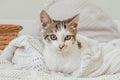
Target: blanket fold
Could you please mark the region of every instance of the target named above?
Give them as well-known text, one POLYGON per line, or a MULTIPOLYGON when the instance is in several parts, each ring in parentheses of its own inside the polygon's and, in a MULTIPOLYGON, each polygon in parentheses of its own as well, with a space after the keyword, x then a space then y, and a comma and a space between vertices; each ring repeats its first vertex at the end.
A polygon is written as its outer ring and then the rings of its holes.
POLYGON ((120 52, 120 39, 114 40, 107 43, 99 43, 85 37, 80 37, 79 39, 83 41, 89 49, 84 53, 87 55, 84 55, 83 60, 83 61, 80 72, 78 70, 78 73, 82 72, 82 75, 80 76, 91 77, 95 77, 97 78, 80 78, 66 77, 59 75, 57 75, 49 74, 49 71, 46 65, 45 66, 44 58, 42 54, 43 48, 43 43, 38 40, 30 36, 26 35, 17 38, 10 42, 10 43, 2 53, 0 57, 0 80, 18 80, 40 80, 38 79, 47 80, 62 80, 60 79, 65 80, 102 80, 100 79, 109 80, 113 80, 111 79, 119 80, 120 78, 120 74, 116 74, 114 73, 118 73, 120 70, 120 58, 119 60, 120 52), (116 75, 108 75, 110 76, 105 75, 100 77, 96 77, 97 76, 103 75, 104 74, 114 74, 116 75), (90 51, 89 55, 85 53, 88 51, 90 51), (114 55, 111 55, 112 54, 114 55))
POLYGON ((44 63, 44 60, 42 56, 42 45, 39 40, 36 39, 30 36, 26 35, 25 36, 19 37, 11 41, 9 45, 7 46, 3 52, 0 57, 1 61, 4 61, 4 63, 8 63, 8 62, 12 64, 13 64, 14 68, 17 69, 28 69, 26 70, 31 69, 33 69, 39 71, 47 71, 47 69, 44 63))

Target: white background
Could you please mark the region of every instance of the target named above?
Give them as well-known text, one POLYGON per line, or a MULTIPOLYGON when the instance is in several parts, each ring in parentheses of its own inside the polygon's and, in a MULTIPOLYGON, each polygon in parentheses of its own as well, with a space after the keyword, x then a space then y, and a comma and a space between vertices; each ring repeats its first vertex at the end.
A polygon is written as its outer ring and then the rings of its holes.
MULTIPOLYGON (((41 6, 40 8, 41 2, 40 0, 0 0, 0 19, 28 19, 26 20, 31 19, 29 20, 34 19, 36 19, 38 17, 39 13, 41 6)), ((110 17, 114 19, 119 19, 120 21, 120 0, 89 0, 89 1, 97 6, 98 6, 104 10, 109 16, 110 17)))

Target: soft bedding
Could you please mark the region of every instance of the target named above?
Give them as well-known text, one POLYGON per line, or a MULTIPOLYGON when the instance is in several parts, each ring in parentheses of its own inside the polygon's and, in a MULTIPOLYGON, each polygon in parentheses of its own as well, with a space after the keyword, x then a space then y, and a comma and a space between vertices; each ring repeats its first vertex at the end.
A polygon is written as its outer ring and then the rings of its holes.
MULTIPOLYGON (((3 54, 0 57, 0 80, 120 80, 120 74, 118 74, 98 76, 102 74, 103 73, 99 73, 106 71, 102 69, 103 70, 100 69, 92 75, 95 76, 95 75, 100 77, 90 78, 78 78, 68 77, 64 77, 60 75, 55 75, 49 74, 49 72, 45 64, 44 60, 42 56, 42 49, 43 45, 41 44, 38 45, 39 41, 34 38, 30 36, 23 36, 21 37, 20 37, 12 41, 5 50, 0 52, 0 54, 3 54)), ((79 2, 74 2, 74 0, 57 0, 59 1, 53 0, 53 3, 52 0, 51 0, 49 6, 46 8, 50 15, 56 19, 60 19, 67 18, 76 13, 80 11, 81 15, 81 22, 80 22, 82 26, 81 25, 80 33, 92 38, 96 39, 102 42, 107 41, 120 37, 120 27, 116 28, 118 27, 107 17, 106 16, 101 9, 94 7, 90 5, 86 6, 87 5, 85 1, 87 0, 84 0, 82 4, 81 1, 83 0, 76 0, 79 2), (97 37, 96 38, 96 34, 88 34, 88 32, 92 32, 94 31, 98 33, 97 37), (106 36, 100 34, 104 32, 106 33, 104 34, 109 36, 109 38, 106 36), (63 9, 56 6, 60 6, 63 5, 64 5, 63 9), (90 29, 88 29, 92 27, 90 26, 94 26, 91 28, 98 28, 94 30, 90 29), (70 3, 66 5, 65 1, 70 3), (63 11, 67 11, 67 13, 63 13, 63 11), (99 33, 98 32, 99 30, 103 31, 99 33), (98 39, 99 36, 98 35, 102 36, 99 38, 98 39), (89 16, 85 17, 87 16, 85 15, 91 15, 89 16), (91 23, 93 22, 97 24, 95 24, 91 23), (87 29, 85 28, 87 25, 87 29), (85 14, 83 13, 88 12, 85 14), (57 11, 56 12, 52 12, 55 11, 57 11), (60 10, 58 11, 55 10, 60 10), (70 7, 71 5, 71 9, 70 7), (83 29, 83 33, 82 31, 83 29)), ((3 23, 16 23, 22 25, 24 29, 22 31, 19 35, 21 36, 21 35, 28 34, 33 36, 37 38, 38 36, 39 30, 39 26, 40 25, 36 24, 36 21, 32 21, 28 20, 29 21, 21 20, 15 20, 9 21, 11 20, 3 21, 1 20, 0 22, 3 23)), ((116 21, 118 26, 120 23, 120 22, 116 21)), ((106 69, 110 66, 108 65, 107 65, 106 69)), ((116 59, 119 61, 119 58, 116 59)), ((112 70, 115 71, 117 70, 112 70)))
MULTIPOLYGON (((3 78, 8 78, 5 80, 9 80, 9 78, 21 78, 21 80, 28 78, 28 80, 36 79, 36 78, 40 79, 45 78, 45 80, 47 79, 51 80, 53 79, 57 80, 61 79, 72 80, 76 80, 76 79, 80 80, 81 78, 64 77, 63 75, 55 74, 50 74, 49 69, 48 71, 46 64, 45 66, 44 58, 42 55, 42 43, 41 43, 36 39, 30 36, 21 36, 21 37, 14 39, 7 47, 3 52, 0 57, 0 72, 1 70, 0 76, 1 80, 3 78), (26 77, 21 73, 27 74, 27 77, 26 77), (15 76, 11 76, 12 73, 15 76), (29 76, 30 74, 30 78, 29 76)), ((92 56, 85 55, 83 58, 84 63, 81 65, 83 65, 82 69, 82 75, 88 77, 94 77, 102 75, 105 73, 106 74, 111 74, 118 73, 120 69, 119 70, 120 66, 119 63, 120 63, 119 59, 120 51, 120 39, 117 39, 110 42, 106 44, 105 43, 101 44, 101 42, 99 46, 97 46, 93 47, 93 43, 94 45, 99 44, 93 41, 92 40, 85 37, 81 37, 78 39, 82 40, 82 38, 85 42, 85 43, 89 44, 89 48, 93 49, 97 54, 92 53, 92 56), (114 56, 112 55, 108 55, 112 53, 113 54, 114 52, 114 56), (101 52, 101 48, 103 49, 102 53, 99 52, 101 52), (90 70, 92 69, 93 71, 91 72, 90 70), (103 53, 107 53, 104 55, 103 54, 103 53), (110 60, 107 62, 105 61, 110 60), (87 66, 90 65, 92 66, 87 66), (113 67, 112 65, 113 63, 113 67), (103 58, 104 57, 104 60, 103 58), (114 69, 116 70, 113 70, 114 69)), ((109 80, 109 76, 107 79, 107 76, 102 77, 92 78, 93 79, 102 79, 109 80)), ((110 77, 117 78, 119 80, 120 78, 120 77, 117 76, 120 74, 115 74, 114 76, 110 76, 110 77)), ((90 78, 83 78, 86 79, 92 79, 90 78)))
MULTIPOLYGON (((39 64, 39 63, 43 63, 44 61, 43 62, 39 62, 43 60, 40 60, 41 49, 43 48, 41 46, 42 46, 42 44, 39 46, 39 48, 38 48, 38 46, 37 47, 35 46, 36 43, 38 45, 39 41, 34 38, 33 38, 31 36, 28 36, 26 37, 26 36, 22 36, 23 37, 17 38, 17 41, 20 41, 15 43, 14 43, 14 45, 13 44, 11 45, 10 43, 9 46, 6 48, 6 50, 3 52, 3 51, 0 51, 0 54, 2 54, 2 53, 7 53, 5 54, 4 58, 2 57, 0 58, 0 80, 11 80, 12 79, 12 80, 17 80, 17 79, 20 79, 20 80, 26 80, 27 79, 27 80, 37 80, 38 79, 38 80, 41 79, 41 80, 48 80, 49 79, 49 80, 53 80, 54 79, 54 80, 62 80, 63 79, 63 80, 81 80, 82 79, 82 80, 103 80, 104 79, 104 80, 119 80, 120 79, 120 74, 119 73, 118 74, 114 74, 114 75, 104 75, 99 77, 95 77, 95 78, 72 78, 72 77, 63 77, 58 75, 50 75, 51 74, 41 73, 41 72, 47 72, 47 68, 45 67, 45 65, 42 64, 39 64), (22 48, 21 50, 25 52, 22 52, 22 54, 21 53, 18 53, 20 51, 20 49, 16 50, 16 48, 10 48, 10 47, 13 47, 15 44, 17 48, 19 47, 19 48, 22 48), (32 52, 36 52, 38 54, 39 58, 35 55, 34 56, 31 53, 28 53, 26 54, 26 51, 31 52, 32 51, 32 52), (21 45, 19 44, 22 41, 29 43, 29 45, 26 44, 24 44, 23 43, 21 45), (30 59, 29 57, 33 56, 33 58, 32 58, 33 60, 30 60, 30 62, 26 61, 30 59), (25 46, 26 47, 26 51, 25 50, 23 50, 23 46, 25 46), (12 57, 8 57, 8 54, 12 57), (15 53, 17 53, 17 57, 15 53), (15 51, 15 53, 13 53, 15 51), (15 54, 15 56, 13 56, 15 54), (30 54, 32 55, 30 56, 30 54), (33 63, 31 61, 33 61, 33 63), (22 47, 19 46, 22 46, 22 47), (25 53, 25 56, 24 53, 25 53), (42 66, 39 66, 42 65, 42 66), (29 49, 29 48, 31 48, 29 49), (33 49, 31 50, 31 49, 33 49), (29 56, 28 55, 29 54, 29 56), (18 60, 16 61, 16 60, 18 60), (23 60, 21 61, 21 60, 23 60), (23 62, 25 62, 23 63, 23 62), (24 39, 24 40, 23 40, 24 39), (32 44, 32 45, 31 44, 32 44), (33 45, 34 44, 34 45, 33 45), (40 48, 40 49, 39 49, 40 48), (37 51, 37 52, 36 51, 37 51), (20 60, 19 59, 20 59, 20 60), (29 65, 28 65, 29 64, 29 65), (35 65, 36 64, 36 65, 35 65)), ((119 25, 120 25, 120 21, 119 20, 116 20, 114 21, 117 25, 118 26, 118 31, 120 31, 120 26, 119 25)), ((16 41, 16 39, 14 41, 11 42, 12 43, 16 41)), ((22 23, 22 22, 21 22, 22 23)), ((42 59, 42 58, 41 58, 42 59)))
POLYGON ((104 75, 99 77, 93 78, 79 78, 67 77, 55 76, 42 73, 34 71, 30 71, 20 70, 22 71, 14 70, 0 70, 0 80, 120 80, 120 74, 112 75, 104 75))

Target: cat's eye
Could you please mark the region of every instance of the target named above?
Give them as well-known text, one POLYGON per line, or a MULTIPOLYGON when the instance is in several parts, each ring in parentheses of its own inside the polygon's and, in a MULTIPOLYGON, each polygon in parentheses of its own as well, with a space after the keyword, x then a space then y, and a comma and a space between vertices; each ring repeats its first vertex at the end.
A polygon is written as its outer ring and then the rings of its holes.
POLYGON ((67 35, 65 38, 65 40, 70 40, 71 39, 71 35, 67 35))
POLYGON ((51 40, 57 40, 57 36, 55 34, 51 34, 53 35, 50 35, 51 40))

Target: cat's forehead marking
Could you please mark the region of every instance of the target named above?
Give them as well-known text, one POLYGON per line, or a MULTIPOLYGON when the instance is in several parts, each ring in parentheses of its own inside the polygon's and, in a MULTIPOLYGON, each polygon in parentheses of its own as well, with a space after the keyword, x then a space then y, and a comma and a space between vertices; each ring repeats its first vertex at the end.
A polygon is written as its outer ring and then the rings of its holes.
POLYGON ((75 35, 76 34, 76 30, 75 32, 70 26, 67 26, 65 21, 54 21, 54 23, 50 25, 51 26, 47 28, 44 33, 44 37, 47 37, 45 36, 49 37, 47 35, 56 34, 56 36, 62 39, 63 38, 67 35, 72 35, 70 34, 75 35))
POLYGON ((67 19, 66 21, 55 21, 56 25, 56 28, 59 32, 59 30, 64 29, 75 35, 77 31, 76 32, 76 28, 73 27, 72 29, 72 27, 67 25, 68 21, 67 23, 67 19))
POLYGON ((65 24, 66 25, 64 21, 55 21, 56 25, 56 29, 59 30, 62 28, 66 29, 65 28, 65 24))
POLYGON ((69 34, 70 33, 68 29, 66 29, 66 25, 64 21, 57 21, 55 22, 56 24, 57 34, 60 36, 64 34, 65 36, 65 34, 69 34))

